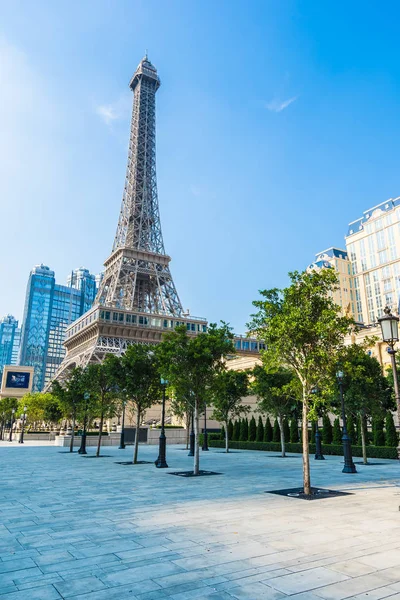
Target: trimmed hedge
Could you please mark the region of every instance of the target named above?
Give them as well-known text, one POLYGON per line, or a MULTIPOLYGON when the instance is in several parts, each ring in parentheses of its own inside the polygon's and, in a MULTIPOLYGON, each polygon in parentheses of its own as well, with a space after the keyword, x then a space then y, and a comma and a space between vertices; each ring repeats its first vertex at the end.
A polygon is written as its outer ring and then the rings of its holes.
MULTIPOLYGON (((249 450, 270 451, 281 452, 281 447, 280 443, 272 442, 230 442, 230 448, 235 449, 249 450)), ((367 446, 367 457, 374 458, 397 459, 397 448, 393 447, 385 447, 367 446)), ((343 455, 343 445, 323 445, 322 450, 324 455, 343 455)), ((298 443, 286 443, 286 451, 290 453, 302 453, 302 444, 298 443)), ((209 447, 224 448, 225 444, 220 440, 209 439, 209 447)), ((362 447, 352 445, 352 453, 354 457, 362 457, 362 447)), ((310 444, 310 455, 314 454, 316 449, 314 444, 310 444)), ((200 435, 200 442, 202 445, 202 439, 200 435)))

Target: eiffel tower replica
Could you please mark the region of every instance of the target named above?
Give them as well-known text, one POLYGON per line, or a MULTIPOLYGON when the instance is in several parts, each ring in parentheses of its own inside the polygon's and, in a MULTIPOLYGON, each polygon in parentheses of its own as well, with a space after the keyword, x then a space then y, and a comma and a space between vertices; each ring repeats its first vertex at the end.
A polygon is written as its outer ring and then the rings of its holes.
POLYGON ((84 367, 90 362, 102 361, 107 353, 122 354, 133 343, 155 344, 161 341, 163 333, 172 330, 179 324, 184 324, 192 335, 205 331, 208 323, 205 319, 193 317, 184 312, 169 269, 170 258, 165 252, 160 221, 156 175, 156 148, 155 95, 160 85, 157 71, 146 55, 139 64, 129 86, 133 92, 133 106, 126 178, 118 224, 111 255, 104 263, 105 271, 93 307, 67 328, 65 341, 66 355, 56 375, 56 379, 62 379, 69 369, 78 366, 84 367))

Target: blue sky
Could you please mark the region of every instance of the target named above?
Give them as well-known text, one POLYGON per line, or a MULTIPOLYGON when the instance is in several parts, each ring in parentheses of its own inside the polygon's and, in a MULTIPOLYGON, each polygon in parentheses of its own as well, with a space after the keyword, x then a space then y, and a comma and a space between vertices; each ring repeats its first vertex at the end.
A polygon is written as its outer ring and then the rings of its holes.
POLYGON ((118 217, 125 174, 131 99, 128 83, 146 48, 163 82, 157 94, 157 164, 159 199, 165 245, 172 258, 171 268, 182 304, 196 315, 229 321, 239 333, 243 331, 259 289, 286 285, 288 271, 307 267, 315 253, 331 245, 343 246, 347 223, 359 217, 364 210, 400 193, 398 140, 400 136, 400 53, 398 39, 399 5, 395 2, 316 2, 312 0, 57 0, 0 0, 0 282, 0 314, 12 313, 21 319, 27 278, 32 265, 43 262, 55 270, 58 282, 64 282, 70 270, 82 265, 97 273, 110 253, 118 217))

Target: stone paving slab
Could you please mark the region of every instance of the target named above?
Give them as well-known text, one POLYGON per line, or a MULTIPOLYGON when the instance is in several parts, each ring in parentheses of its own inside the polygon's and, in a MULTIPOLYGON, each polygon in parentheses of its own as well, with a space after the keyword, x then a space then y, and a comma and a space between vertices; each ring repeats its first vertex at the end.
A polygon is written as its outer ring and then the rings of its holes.
POLYGON ((22 445, 0 443, 2 478, 0 489, 0 600, 50 600, 62 598, 78 600, 155 600, 168 598, 172 600, 282 600, 327 600, 400 598, 400 464, 396 461, 381 461, 381 465, 359 466, 357 474, 342 474, 342 458, 332 457, 311 463, 313 486, 350 491, 352 495, 306 503, 296 499, 266 494, 266 490, 295 487, 301 485, 301 460, 278 460, 270 453, 236 451, 232 456, 213 449, 201 455, 201 468, 222 473, 218 478, 190 478, 168 477, 168 471, 189 470, 192 461, 180 447, 167 447, 169 469, 159 470, 153 466, 157 447, 140 446, 140 458, 150 463, 128 468, 115 463, 131 459, 132 449, 107 448, 108 459, 87 461, 77 454, 61 453, 50 444, 22 445))

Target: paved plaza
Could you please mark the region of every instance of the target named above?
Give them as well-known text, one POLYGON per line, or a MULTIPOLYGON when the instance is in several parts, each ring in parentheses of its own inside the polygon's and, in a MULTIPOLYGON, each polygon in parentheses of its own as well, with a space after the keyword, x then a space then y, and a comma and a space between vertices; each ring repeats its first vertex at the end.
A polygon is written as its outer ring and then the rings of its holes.
MULTIPOLYGON (((296 455, 283 459, 272 453, 234 451, 227 455, 217 448, 201 454, 201 467, 222 474, 192 479, 174 476, 168 472, 188 470, 192 461, 182 447, 167 447, 169 469, 157 470, 153 464, 121 465, 116 462, 131 460, 132 449, 103 448, 104 458, 96 459, 92 447, 87 458, 50 445, 16 445, 3 442, 0 446, 1 475, 0 510, 0 600, 50 600, 62 598, 81 600, 167 599, 178 600, 273 600, 288 598, 299 600, 337 600, 347 598, 375 600, 385 598, 400 599, 400 465, 395 461, 373 460, 370 466, 356 465, 360 473, 353 475, 341 474, 341 458, 329 457, 323 462, 312 461, 312 485, 349 491, 352 495, 311 501, 266 494, 267 490, 295 487, 301 484, 301 457, 296 455)), ((144 461, 155 461, 157 447, 140 446, 139 458, 144 461)))

